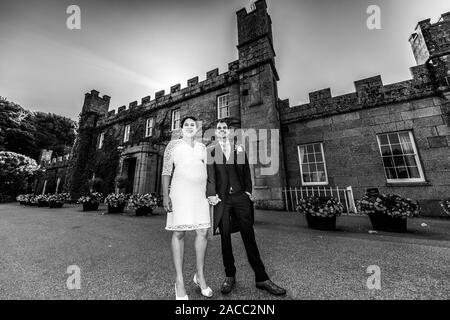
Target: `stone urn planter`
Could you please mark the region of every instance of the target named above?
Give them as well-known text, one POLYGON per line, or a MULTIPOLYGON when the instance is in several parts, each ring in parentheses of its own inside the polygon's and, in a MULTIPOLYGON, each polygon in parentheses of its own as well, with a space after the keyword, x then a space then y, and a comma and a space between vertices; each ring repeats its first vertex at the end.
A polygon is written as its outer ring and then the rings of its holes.
POLYGON ((336 216, 328 217, 320 217, 312 215, 306 212, 305 217, 309 228, 320 230, 329 231, 337 230, 336 229, 336 216))
POLYGON ((410 217, 419 216, 420 210, 418 203, 410 199, 401 197, 401 196, 394 194, 382 194, 374 192, 367 192, 360 201, 356 201, 360 212, 368 215, 372 225, 373 229, 380 231, 397 232, 407 232, 407 218, 410 217))
POLYGON ((50 208, 59 208, 63 207, 64 203, 70 200, 70 195, 67 193, 60 193, 58 194, 49 195, 48 197, 49 205, 50 208))
POLYGON ((97 192, 93 192, 86 196, 82 196, 78 199, 77 204, 82 204, 83 208, 83 211, 94 211, 98 210, 99 205, 103 200, 103 196, 101 193, 97 192))
POLYGON ((83 211, 94 211, 98 210, 99 204, 98 202, 94 203, 95 202, 85 202, 81 205, 83 205, 83 211))
POLYGON ((379 231, 398 232, 407 232, 407 217, 393 217, 386 215, 382 215, 375 213, 369 213, 368 215, 374 229, 379 231))
POLYGON ((134 208, 136 216, 146 216, 153 213, 153 209, 157 207, 158 201, 158 197, 155 193, 151 194, 147 193, 147 194, 140 195, 142 194, 134 194, 129 197, 128 202, 128 207, 130 208, 134 208))
POLYGON ((42 200, 38 202, 38 207, 49 207, 49 205, 50 205, 48 201, 42 200))
POLYGON ((114 214, 115 213, 122 213, 124 212, 125 204, 119 204, 121 205, 114 206, 108 205, 108 213, 114 214))
POLYGON ((51 201, 49 203, 49 208, 62 208, 64 204, 63 202, 51 201))
POLYGON ((304 214, 309 228, 328 231, 336 230, 336 217, 343 213, 343 206, 336 198, 330 197, 311 196, 299 200, 297 211, 304 214))
POLYGON ((117 194, 113 193, 107 195, 104 201, 105 203, 108 207, 108 213, 123 213, 128 200, 128 195, 121 193, 117 194))
POLYGON ((153 208, 151 207, 140 207, 135 209, 136 216, 143 216, 152 215, 153 211, 153 208))

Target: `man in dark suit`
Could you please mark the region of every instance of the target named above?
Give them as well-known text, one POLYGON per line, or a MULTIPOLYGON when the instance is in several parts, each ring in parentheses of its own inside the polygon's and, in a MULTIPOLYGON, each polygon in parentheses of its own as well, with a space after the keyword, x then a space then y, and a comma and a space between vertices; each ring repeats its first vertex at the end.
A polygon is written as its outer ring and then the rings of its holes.
POLYGON ((223 260, 226 276, 220 291, 225 294, 231 292, 235 283, 236 266, 232 250, 231 233, 239 230, 243 241, 249 262, 255 273, 256 286, 275 295, 284 295, 287 291, 273 283, 268 277, 257 246, 253 226, 254 221, 253 212, 252 183, 248 159, 241 145, 235 145, 234 141, 229 141, 230 131, 226 120, 218 120, 215 133, 218 142, 212 146, 208 148, 208 172, 207 195, 210 203, 214 204, 214 215, 213 230, 216 235, 218 228, 220 232, 223 260))

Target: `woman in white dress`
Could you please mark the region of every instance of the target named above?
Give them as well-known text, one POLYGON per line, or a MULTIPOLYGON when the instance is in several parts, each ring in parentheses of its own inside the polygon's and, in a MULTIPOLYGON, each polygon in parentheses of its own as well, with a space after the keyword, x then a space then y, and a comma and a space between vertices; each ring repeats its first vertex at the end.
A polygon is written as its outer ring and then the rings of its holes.
POLYGON ((175 295, 177 300, 188 300, 184 284, 183 271, 184 243, 185 231, 195 230, 196 234, 195 240, 196 260, 197 272, 194 276, 193 281, 201 290, 203 296, 212 297, 213 293, 206 283, 204 275, 204 263, 207 245, 207 232, 211 225, 208 200, 206 196, 207 171, 206 167, 206 146, 193 139, 198 129, 196 119, 192 117, 186 117, 181 121, 182 138, 169 142, 164 153, 164 161, 162 174, 163 202, 167 215, 166 230, 173 231, 171 244, 174 264, 176 272, 175 295))

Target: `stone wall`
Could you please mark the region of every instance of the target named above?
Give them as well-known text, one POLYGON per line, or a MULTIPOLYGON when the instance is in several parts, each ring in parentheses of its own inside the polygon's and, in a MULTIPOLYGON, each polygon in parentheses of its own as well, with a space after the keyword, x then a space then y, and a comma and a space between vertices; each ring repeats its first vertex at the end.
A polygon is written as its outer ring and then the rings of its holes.
POLYGON ((301 186, 299 159, 297 145, 318 142, 323 142, 329 185, 343 187, 352 186, 356 198, 360 198, 368 188, 379 188, 381 192, 396 193, 419 200, 424 208, 424 213, 434 215, 440 212, 436 202, 450 196, 450 129, 443 110, 448 105, 448 101, 440 97, 428 97, 400 103, 386 104, 381 106, 353 111, 310 120, 290 122, 285 124, 283 133, 284 141, 284 153, 292 155, 286 159, 288 186, 301 186), (412 130, 426 180, 426 183, 414 183, 392 184, 387 183, 377 140, 377 134, 397 131, 412 130))

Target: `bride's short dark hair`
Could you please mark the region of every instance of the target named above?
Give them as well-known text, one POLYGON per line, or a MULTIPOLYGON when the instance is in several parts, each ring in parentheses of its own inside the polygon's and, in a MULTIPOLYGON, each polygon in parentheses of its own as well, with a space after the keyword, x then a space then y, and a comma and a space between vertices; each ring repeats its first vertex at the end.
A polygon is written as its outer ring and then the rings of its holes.
POLYGON ((197 127, 197 119, 195 117, 191 116, 187 116, 183 118, 181 122, 181 129, 184 125, 185 121, 189 119, 193 120, 196 124, 197 127))

